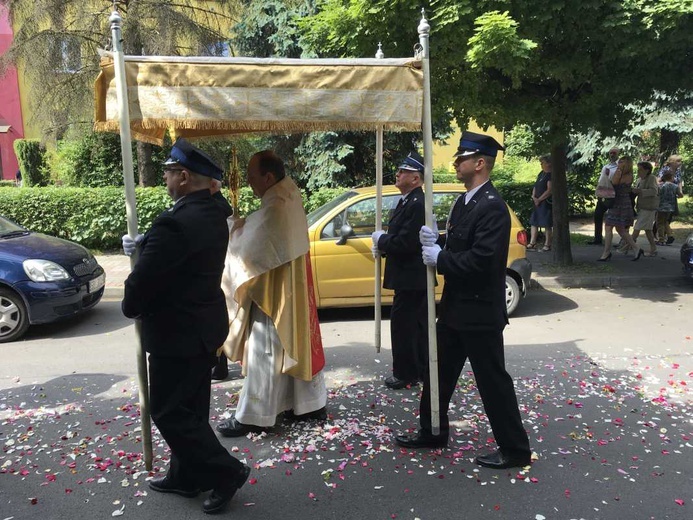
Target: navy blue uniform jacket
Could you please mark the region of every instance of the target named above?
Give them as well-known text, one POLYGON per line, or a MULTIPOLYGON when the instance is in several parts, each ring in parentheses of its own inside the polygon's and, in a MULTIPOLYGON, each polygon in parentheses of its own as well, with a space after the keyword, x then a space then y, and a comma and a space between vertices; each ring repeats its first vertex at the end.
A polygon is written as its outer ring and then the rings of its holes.
POLYGON ((437 259, 437 269, 445 280, 439 311, 439 322, 457 330, 502 330, 508 322, 505 300, 505 281, 511 223, 507 205, 489 180, 465 206, 461 198, 456 202, 448 223, 447 236, 440 239, 439 243, 444 246, 437 259))
POLYGON ((140 255, 133 270, 125 282, 125 292, 122 304, 123 313, 128 317, 142 319, 141 340, 146 351, 157 356, 194 357, 213 352, 221 346, 228 334, 228 316, 225 299, 221 286, 221 280, 229 235, 225 212, 210 194, 209 190, 201 190, 192 193, 179 200, 174 206, 157 217, 140 245, 140 255))
POLYGON ((378 247, 386 256, 386 261, 383 282, 383 287, 387 289, 400 290, 426 290, 426 267, 422 261, 419 231, 425 221, 424 193, 420 187, 411 191, 407 196, 406 203, 400 205, 394 209, 388 224, 388 232, 380 237, 378 241, 378 247))

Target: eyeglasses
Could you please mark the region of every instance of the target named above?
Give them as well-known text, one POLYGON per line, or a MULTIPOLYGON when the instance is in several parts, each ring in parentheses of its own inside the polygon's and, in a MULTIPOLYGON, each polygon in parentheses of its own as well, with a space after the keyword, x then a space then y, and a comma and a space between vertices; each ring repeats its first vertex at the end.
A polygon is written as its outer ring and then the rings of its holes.
POLYGON ((163 173, 179 173, 186 170, 183 168, 169 168, 165 167, 163 171, 165 172, 163 173))

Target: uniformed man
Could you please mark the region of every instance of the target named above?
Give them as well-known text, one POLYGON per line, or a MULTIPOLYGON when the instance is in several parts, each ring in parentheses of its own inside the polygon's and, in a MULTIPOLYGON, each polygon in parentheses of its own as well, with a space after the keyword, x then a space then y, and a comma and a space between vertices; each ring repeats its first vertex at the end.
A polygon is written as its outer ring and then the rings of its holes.
POLYGON ((427 309, 426 288, 426 267, 421 261, 421 247, 418 234, 425 221, 424 195, 422 189, 424 170, 423 157, 413 151, 404 160, 397 170, 395 185, 403 195, 389 218, 387 233, 381 230, 372 233, 373 253, 377 259, 380 254, 386 257, 383 288, 395 290, 391 312, 391 340, 393 363, 393 374, 385 379, 385 385, 392 389, 400 389, 414 385, 422 380, 428 357, 427 309))
POLYGON ((125 284, 125 292, 122 307, 125 316, 141 320, 141 343, 149 355, 150 401, 152 418, 171 450, 171 461, 167 475, 152 479, 148 485, 154 491, 192 497, 205 490, 213 490, 202 506, 205 513, 215 513, 222 510, 248 478, 250 468, 231 456, 219 442, 208 421, 210 401, 211 368, 215 361, 215 353, 225 340, 229 329, 227 309, 221 286, 221 279, 229 236, 225 212, 211 196, 212 179, 221 179, 222 170, 203 152, 180 138, 173 147, 170 158, 165 162, 164 177, 168 192, 176 204, 158 217, 147 234, 134 240, 128 236, 122 238, 126 254, 140 246, 140 256, 125 284))
MULTIPOLYGON (((222 184, 221 180, 213 179, 210 190, 212 197, 222 210, 227 218, 234 214, 234 210, 226 198, 222 195, 222 184)), ((212 380, 225 380, 228 376, 228 359, 220 348, 218 352, 216 363, 212 369, 212 373, 211 376, 212 380)))
POLYGON ((445 281, 437 325, 439 374, 440 435, 433 435, 431 430, 430 381, 426 374, 420 405, 420 429, 414 433, 407 433, 396 436, 396 444, 409 448, 433 448, 447 446, 449 431, 448 406, 465 363, 469 358, 486 413, 499 449, 489 454, 478 456, 475 461, 482 466, 499 469, 530 464, 531 453, 527 434, 522 424, 512 379, 506 370, 504 359, 503 330, 507 322, 505 298, 505 275, 511 225, 507 206, 489 179, 498 151, 504 149, 491 136, 465 131, 462 136, 454 164, 458 179, 465 184, 467 192, 459 197, 453 207, 447 225, 447 238, 441 238, 425 226, 421 229, 422 258, 426 265, 435 266, 445 281))

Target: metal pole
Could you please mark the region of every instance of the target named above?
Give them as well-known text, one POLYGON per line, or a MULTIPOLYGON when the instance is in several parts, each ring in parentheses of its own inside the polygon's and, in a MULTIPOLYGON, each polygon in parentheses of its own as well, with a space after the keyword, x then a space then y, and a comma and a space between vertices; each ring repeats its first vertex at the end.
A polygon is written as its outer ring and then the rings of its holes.
MULTIPOLYGON (((129 236, 135 238, 138 233, 133 165, 131 132, 123 49, 122 48, 122 18, 115 9, 109 19, 111 25, 116 89, 119 112, 119 120, 125 192, 127 227, 129 236)), ((153 461, 151 431, 151 420, 149 410, 149 390, 148 383, 147 362, 141 342, 141 322, 136 319, 135 326, 137 345, 137 363, 143 454, 146 470, 151 471, 153 461)), ((131 270, 137 261, 137 252, 130 257, 131 270)))
MULTIPOLYGON (((382 230, 382 198, 383 176, 383 127, 379 126, 376 133, 376 205, 375 230, 382 230)), ((381 302, 382 296, 382 264, 379 252, 375 258, 375 272, 374 281, 375 285, 374 310, 375 338, 374 338, 376 353, 380 354, 382 339, 382 325, 381 316, 382 306, 381 302)), ((380 44, 379 43, 375 57, 379 59, 385 58, 380 44)))
MULTIPOLYGON (((425 17, 425 12, 422 7, 422 18, 418 27, 419 39, 422 51, 423 89, 423 119, 422 123, 425 172, 424 176, 425 196, 425 224, 432 229, 433 209, 433 198, 432 157, 433 153, 430 90, 429 49, 429 42, 430 26, 425 17)), ((437 342, 435 316, 435 284, 436 268, 430 265, 427 270, 428 335, 429 345, 429 374, 431 407, 431 429, 433 435, 438 435, 440 431, 440 417, 437 342)))

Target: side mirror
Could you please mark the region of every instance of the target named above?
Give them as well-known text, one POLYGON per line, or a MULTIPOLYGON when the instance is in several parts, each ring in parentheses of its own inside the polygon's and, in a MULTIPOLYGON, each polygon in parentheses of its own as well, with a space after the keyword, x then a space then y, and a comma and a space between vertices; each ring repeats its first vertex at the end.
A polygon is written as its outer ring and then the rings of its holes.
POLYGON ((355 233, 352 227, 348 224, 344 224, 340 229, 340 237, 338 241, 337 240, 337 245, 345 245, 349 237, 355 236, 355 233))

